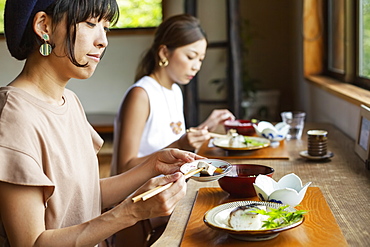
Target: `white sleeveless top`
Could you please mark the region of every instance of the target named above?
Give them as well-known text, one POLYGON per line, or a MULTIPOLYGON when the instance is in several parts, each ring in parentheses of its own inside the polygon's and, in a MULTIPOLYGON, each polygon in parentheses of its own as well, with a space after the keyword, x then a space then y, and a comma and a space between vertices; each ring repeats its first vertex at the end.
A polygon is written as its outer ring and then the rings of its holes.
POLYGON ((167 146, 180 138, 185 132, 185 124, 183 110, 183 97, 181 89, 175 82, 172 86, 172 89, 170 90, 162 86, 154 79, 148 76, 145 76, 131 86, 127 91, 124 97, 126 97, 127 93, 134 87, 140 87, 144 89, 148 95, 149 99, 150 109, 149 117, 145 125, 141 139, 138 157, 142 157, 157 151, 167 146), (171 122, 177 123, 179 120, 182 124, 180 133, 175 134, 170 126, 171 122))

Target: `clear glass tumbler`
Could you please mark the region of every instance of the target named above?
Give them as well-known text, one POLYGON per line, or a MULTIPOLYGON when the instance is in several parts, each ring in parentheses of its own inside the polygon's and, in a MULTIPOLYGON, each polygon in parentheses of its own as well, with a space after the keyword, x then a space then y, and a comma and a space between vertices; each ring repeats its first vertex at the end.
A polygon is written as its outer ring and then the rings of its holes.
POLYGON ((286 137, 287 140, 294 139, 300 139, 302 135, 306 113, 301 111, 287 111, 281 113, 282 121, 289 125, 290 127, 289 131, 286 137))

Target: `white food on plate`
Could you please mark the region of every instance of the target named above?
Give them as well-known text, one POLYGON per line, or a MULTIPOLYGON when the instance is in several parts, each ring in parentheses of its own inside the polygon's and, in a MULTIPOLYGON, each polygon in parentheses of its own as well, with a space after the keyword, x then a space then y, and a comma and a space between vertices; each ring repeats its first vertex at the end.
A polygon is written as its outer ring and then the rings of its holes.
POLYGON ((237 135, 232 135, 229 140, 229 146, 232 147, 244 147, 245 145, 245 140, 243 135, 235 134, 237 135))
POLYGON ((212 176, 217 168, 214 166, 208 163, 203 161, 199 161, 197 167, 198 168, 204 168, 200 173, 205 175, 209 175, 212 176))
POLYGON ((263 222, 265 220, 268 218, 267 216, 251 212, 257 209, 266 209, 266 207, 264 206, 248 205, 245 206, 240 206, 236 208, 230 212, 229 221, 229 226, 236 230, 258 230, 262 228, 263 222))

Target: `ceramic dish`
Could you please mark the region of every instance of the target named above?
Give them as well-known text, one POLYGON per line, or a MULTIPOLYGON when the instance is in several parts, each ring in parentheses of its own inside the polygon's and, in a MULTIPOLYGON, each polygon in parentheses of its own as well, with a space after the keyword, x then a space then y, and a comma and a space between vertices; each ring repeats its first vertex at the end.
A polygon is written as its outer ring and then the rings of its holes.
POLYGON ((201 182, 205 182, 214 181, 219 179, 223 177, 231 171, 232 165, 229 163, 225 161, 216 159, 203 159, 199 160, 198 160, 188 163, 185 164, 180 167, 180 171, 185 174, 192 170, 198 169, 197 165, 198 166, 199 161, 203 161, 208 163, 218 168, 222 168, 222 172, 220 173, 216 171, 214 175, 210 176, 204 175, 200 175, 202 174, 198 173, 192 176, 191 179, 201 182))
POLYGON ((278 181, 276 181, 269 176, 259 174, 256 178, 253 184, 255 191, 257 195, 261 201, 265 201, 279 203, 292 206, 293 207, 299 205, 303 199, 308 188, 312 182, 308 182, 303 186, 302 181, 295 173, 291 173, 284 176, 278 181))
POLYGON ((287 124, 283 122, 281 122, 275 125, 275 126, 271 123, 266 121, 262 121, 257 124, 254 124, 253 126, 258 136, 263 137, 270 140, 272 142, 278 142, 284 139, 286 139, 285 138, 289 131, 290 126, 287 124))
POLYGON ((303 151, 302 151, 299 153, 301 157, 302 157, 312 160, 320 160, 332 158, 334 156, 333 152, 329 151, 327 151, 327 154, 320 156, 313 156, 309 155, 307 150, 303 151))
POLYGON ((230 137, 226 138, 218 138, 214 139, 213 144, 217 147, 219 147, 226 150, 254 150, 259 149, 270 146, 270 141, 267 139, 259 137, 255 137, 245 136, 243 137, 248 141, 248 145, 244 143, 241 143, 237 146, 231 146, 229 142, 230 142, 230 137))
MULTIPOLYGON (((203 218, 204 223, 209 227, 213 229, 222 231, 228 233, 232 237, 236 239, 247 241, 259 241, 268 240, 277 237, 279 233, 293 228, 298 226, 303 223, 304 217, 299 221, 286 226, 280 228, 261 230, 235 230, 228 225, 228 220, 230 212, 237 207, 246 205, 255 204, 268 207, 266 208, 274 208, 276 209, 284 205, 282 204, 268 202, 250 201, 236 201, 234 202, 226 203, 215 207, 207 212, 206 213, 203 218)), ((289 212, 295 212, 296 208, 291 207, 284 209, 289 212)))

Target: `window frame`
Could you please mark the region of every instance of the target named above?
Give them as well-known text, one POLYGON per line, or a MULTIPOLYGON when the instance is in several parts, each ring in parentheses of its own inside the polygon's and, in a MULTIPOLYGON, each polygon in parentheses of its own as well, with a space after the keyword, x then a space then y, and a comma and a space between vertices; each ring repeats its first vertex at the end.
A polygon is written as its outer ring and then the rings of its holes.
MULTIPOLYGON (((355 39, 356 43, 355 41, 356 46, 355 51, 356 58, 355 71, 354 85, 370 90, 370 79, 359 76, 359 72, 360 64, 359 65, 360 59, 360 46, 359 33, 360 27, 359 18, 356 18, 355 25, 355 29, 354 29, 356 32, 355 39)), ((355 10, 356 16, 355 14, 356 17, 360 15, 360 1, 358 0, 356 0, 355 10)))
POLYGON ((325 14, 325 37, 325 53, 324 70, 324 74, 328 76, 336 79, 340 81, 348 83, 365 89, 370 90, 370 79, 359 76, 359 60, 360 56, 359 51, 360 51, 359 34, 360 23, 359 22, 359 8, 360 0, 351 1, 353 0, 345 0, 345 24, 344 28, 346 43, 344 54, 345 65, 345 69, 344 74, 339 73, 334 71, 329 68, 329 49, 330 45, 329 34, 330 16, 329 1, 324 1, 323 9, 325 14))
MULTIPOLYGON (((330 69, 329 67, 330 59, 330 53, 329 55, 330 49, 330 40, 329 36, 330 20, 330 12, 329 14, 330 8, 329 4, 330 6, 329 0, 328 1, 324 1, 323 11, 325 18, 324 25, 324 29, 325 49, 325 54, 324 59, 325 57, 324 64, 325 64, 324 69, 324 74, 325 74, 330 77, 334 78, 341 81, 345 81, 345 73, 340 73, 330 69)), ((344 50, 344 59, 346 62, 346 54, 344 50)), ((345 23, 346 21, 346 17, 348 16, 345 16, 345 23)))

